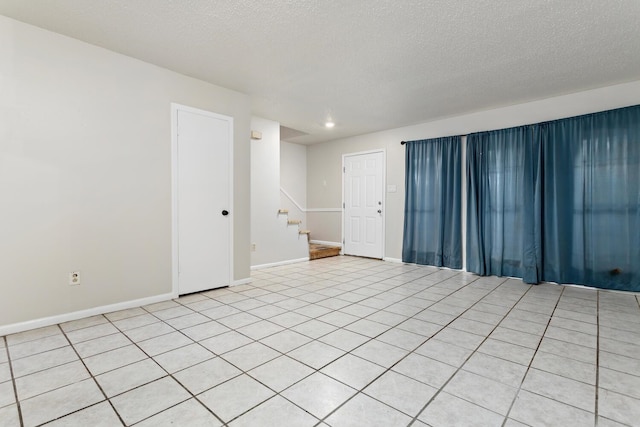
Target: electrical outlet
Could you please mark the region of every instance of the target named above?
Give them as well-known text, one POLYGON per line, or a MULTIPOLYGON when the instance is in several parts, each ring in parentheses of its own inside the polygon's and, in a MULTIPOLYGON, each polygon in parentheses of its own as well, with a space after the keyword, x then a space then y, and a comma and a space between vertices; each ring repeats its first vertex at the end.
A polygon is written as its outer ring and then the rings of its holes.
POLYGON ((256 245, 257 244, 253 243, 251 245, 251 251, 254 252, 256 251, 256 245))
POLYGON ((78 271, 74 271, 76 272, 70 272, 69 275, 69 285, 73 286, 82 284, 81 283, 80 276, 80 272, 78 271))

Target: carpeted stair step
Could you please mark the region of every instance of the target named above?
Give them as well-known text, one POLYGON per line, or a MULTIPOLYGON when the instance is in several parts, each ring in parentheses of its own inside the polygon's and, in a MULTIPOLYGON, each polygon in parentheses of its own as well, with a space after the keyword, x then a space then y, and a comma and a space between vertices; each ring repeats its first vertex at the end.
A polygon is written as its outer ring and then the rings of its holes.
POLYGON ((320 244, 310 243, 309 246, 309 256, 310 260, 340 255, 341 248, 336 246, 332 246, 320 244))

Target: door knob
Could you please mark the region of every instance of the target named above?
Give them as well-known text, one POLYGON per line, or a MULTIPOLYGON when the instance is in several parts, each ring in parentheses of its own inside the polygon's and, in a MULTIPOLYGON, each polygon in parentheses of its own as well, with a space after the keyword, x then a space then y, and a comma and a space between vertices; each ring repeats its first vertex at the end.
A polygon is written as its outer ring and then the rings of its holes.
POLYGON ((377 211, 380 215, 382 212, 382 210, 380 209, 377 211))
POLYGON ((221 212, 223 216, 226 216, 230 213, 226 210, 222 210, 222 212, 221 212))

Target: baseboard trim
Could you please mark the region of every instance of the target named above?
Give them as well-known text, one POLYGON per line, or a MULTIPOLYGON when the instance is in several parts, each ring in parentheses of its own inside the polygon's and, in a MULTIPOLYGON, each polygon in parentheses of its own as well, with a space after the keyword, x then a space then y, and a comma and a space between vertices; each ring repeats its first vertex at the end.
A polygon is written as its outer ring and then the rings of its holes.
POLYGON ((270 263, 252 266, 249 268, 253 271, 254 270, 258 270, 273 267, 291 264, 309 261, 309 257, 306 257, 302 258, 282 261, 273 263, 270 263))
POLYGON ((121 310, 138 307, 177 298, 178 294, 169 293, 159 295, 106 305, 78 311, 36 319, 7 325, 0 326, 0 336, 2 336, 24 331, 57 324, 92 316, 121 310))
POLYGON ((237 286, 251 283, 252 281, 253 280, 249 277, 250 278, 241 279, 233 281, 233 283, 229 286, 237 286))
POLYGON ((402 259, 388 257, 384 257, 383 260, 383 261, 395 263, 405 263, 402 260, 402 259))
POLYGON ((330 246, 342 247, 342 243, 338 242, 324 241, 320 240, 316 240, 312 239, 311 241, 310 239, 310 243, 325 245, 330 246))

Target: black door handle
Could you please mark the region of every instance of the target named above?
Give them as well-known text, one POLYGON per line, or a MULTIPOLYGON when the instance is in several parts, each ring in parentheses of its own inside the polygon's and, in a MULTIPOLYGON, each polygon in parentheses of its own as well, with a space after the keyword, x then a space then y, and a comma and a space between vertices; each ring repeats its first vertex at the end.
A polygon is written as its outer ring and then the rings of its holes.
POLYGON ((221 212, 223 216, 226 216, 230 213, 226 210, 222 210, 222 212, 221 212))

